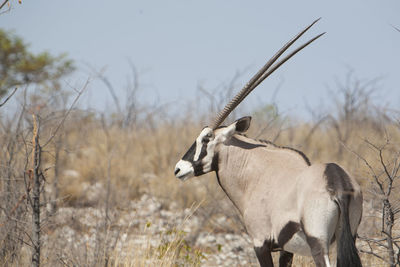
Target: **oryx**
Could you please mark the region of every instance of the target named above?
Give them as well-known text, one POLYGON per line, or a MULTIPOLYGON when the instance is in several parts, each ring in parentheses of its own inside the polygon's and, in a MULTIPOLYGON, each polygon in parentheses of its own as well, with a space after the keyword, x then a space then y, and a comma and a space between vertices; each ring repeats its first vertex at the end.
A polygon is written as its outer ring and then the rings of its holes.
POLYGON ((357 182, 335 163, 319 164, 312 164, 302 152, 290 148, 277 146, 270 142, 254 140, 242 135, 250 126, 251 117, 244 117, 227 126, 219 126, 228 115, 253 89, 289 58, 322 35, 318 35, 275 64, 274 63, 294 42, 316 22, 314 22, 297 35, 277 52, 266 64, 225 107, 210 126, 204 128, 189 149, 175 167, 175 176, 182 180, 214 171, 220 186, 239 211, 247 231, 253 241, 256 254, 261 266, 273 266, 271 252, 280 251, 279 266, 291 266, 293 254, 313 256, 316 266, 330 266, 328 254, 330 246, 336 241, 337 245, 337 267, 362 266, 355 244, 356 232, 362 216, 362 193, 357 182))

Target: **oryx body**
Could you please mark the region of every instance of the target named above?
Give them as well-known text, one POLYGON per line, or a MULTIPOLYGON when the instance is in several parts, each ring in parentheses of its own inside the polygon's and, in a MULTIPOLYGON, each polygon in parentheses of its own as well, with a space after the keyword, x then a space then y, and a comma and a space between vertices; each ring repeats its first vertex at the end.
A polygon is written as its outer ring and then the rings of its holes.
POLYGON ((276 251, 283 251, 289 253, 282 253, 282 262, 290 262, 293 253, 308 256, 313 256, 318 266, 329 266, 328 254, 330 245, 338 240, 338 261, 344 256, 355 257, 354 237, 361 218, 362 208, 362 196, 360 188, 356 181, 352 178, 339 166, 333 163, 311 165, 305 155, 299 151, 284 147, 280 147, 268 142, 254 140, 238 134, 245 131, 250 123, 250 117, 245 117, 226 127, 222 127, 216 130, 206 127, 186 154, 178 163, 175 171, 178 178, 185 180, 190 177, 213 171, 217 174, 218 183, 237 208, 242 216, 244 224, 253 241, 257 256, 263 266, 273 266, 270 253, 276 251))
MULTIPOLYGON (((271 252, 281 251, 280 266, 290 266, 293 254, 312 256, 317 266, 330 266, 328 254, 330 245, 337 241, 337 267, 361 266, 355 243, 356 232, 362 216, 362 196, 360 188, 356 181, 339 166, 333 163, 312 165, 302 152, 289 148, 277 146, 269 142, 253 140, 242 135, 250 126, 251 117, 244 117, 225 127, 218 127, 234 107, 259 83, 263 76, 267 76, 271 73, 264 74, 276 59, 271 59, 259 76, 252 79, 245 88, 225 108, 212 125, 203 129, 194 143, 175 167, 175 175, 182 180, 214 171, 221 187, 239 211, 248 233, 253 240, 255 250, 261 266, 273 266, 271 252)), ((272 68, 283 63, 277 62, 272 68)))

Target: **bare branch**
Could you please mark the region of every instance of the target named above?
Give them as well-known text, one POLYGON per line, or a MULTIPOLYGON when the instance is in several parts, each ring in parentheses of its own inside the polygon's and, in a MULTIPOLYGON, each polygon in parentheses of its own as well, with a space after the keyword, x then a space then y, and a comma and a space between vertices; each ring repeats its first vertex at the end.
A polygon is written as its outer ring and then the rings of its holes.
POLYGON ((363 253, 373 255, 373 256, 378 258, 387 263, 388 262, 384 259, 386 258, 384 258, 376 253, 375 253, 371 250, 372 251, 368 251, 361 249, 360 252, 363 253))
POLYGON ((383 150, 381 147, 379 150, 379 154, 380 162, 388 179, 393 180, 393 179, 389 172, 387 168, 387 165, 384 160, 383 154, 383 150))
POLYGON ((0 6, 0 11, 9 1, 9 0, 5 0, 0 6))
MULTIPOLYGON (((13 95, 14 95, 18 88, 16 88, 18 87, 14 88, 13 92, 1 103, 0 102, 0 107, 1 107, 6 104, 13 95)), ((0 8, 1 10, 1 6, 0 8)))
POLYGON ((109 91, 112 97, 118 113, 121 114, 122 112, 119 101, 117 97, 114 89, 110 81, 103 75, 103 71, 98 71, 94 68, 89 65, 87 65, 104 84, 105 84, 109 91))
POLYGON ((393 25, 391 25, 396 31, 400 32, 400 28, 397 27, 393 25))
POLYGON ((78 93, 70 107, 67 111, 63 117, 61 121, 56 128, 56 129, 50 137, 45 143, 42 147, 44 148, 45 147, 49 144, 56 135, 59 130, 64 123, 69 114, 75 106, 75 105, 80 97, 86 89, 90 81, 90 79, 88 79, 83 87, 78 93))
POLYGON ((367 160, 358 153, 351 149, 342 142, 340 142, 342 146, 346 148, 347 150, 355 155, 364 162, 364 163, 370 170, 374 178, 376 183, 378 184, 379 188, 380 189, 382 194, 386 193, 385 192, 383 187, 383 183, 379 180, 379 176, 376 173, 374 169, 367 160))

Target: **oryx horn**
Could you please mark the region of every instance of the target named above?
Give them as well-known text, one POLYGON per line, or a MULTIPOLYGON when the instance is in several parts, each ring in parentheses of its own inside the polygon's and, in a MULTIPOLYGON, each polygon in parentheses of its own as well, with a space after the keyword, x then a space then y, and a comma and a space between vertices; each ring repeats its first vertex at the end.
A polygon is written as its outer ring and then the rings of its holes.
POLYGON ((237 106, 237 105, 241 103, 248 94, 257 87, 260 83, 277 69, 284 63, 301 50, 326 33, 323 33, 318 35, 296 49, 275 64, 274 64, 277 59, 297 40, 310 28, 318 21, 321 19, 319 18, 312 23, 299 33, 291 40, 284 45, 272 58, 268 60, 266 64, 258 71, 242 89, 224 108, 217 116, 214 121, 210 127, 215 130, 237 106))

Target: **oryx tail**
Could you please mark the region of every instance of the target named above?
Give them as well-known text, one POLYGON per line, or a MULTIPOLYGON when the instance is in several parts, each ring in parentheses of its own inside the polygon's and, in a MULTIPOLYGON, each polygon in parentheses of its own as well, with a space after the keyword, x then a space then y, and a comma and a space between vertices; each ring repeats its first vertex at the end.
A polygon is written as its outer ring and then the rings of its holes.
MULTIPOLYGON (((328 164, 325 172, 328 182, 328 190, 339 207, 340 215, 335 235, 337 242, 337 267, 358 267, 362 266, 355 243, 357 228, 360 222, 361 214, 361 210, 351 210, 351 203, 360 199, 354 199, 355 193, 354 185, 350 182, 351 178, 347 174, 341 167, 333 163, 328 164), (360 212, 360 216, 353 216, 356 221, 352 222, 350 220, 350 212, 360 212)), ((358 198, 362 198, 361 192, 358 198)))
POLYGON ((362 266, 355 243, 355 237, 352 233, 351 228, 349 216, 349 197, 347 197, 338 200, 339 207, 340 211, 339 228, 342 229, 340 235, 337 230, 337 267, 360 267, 362 266))

